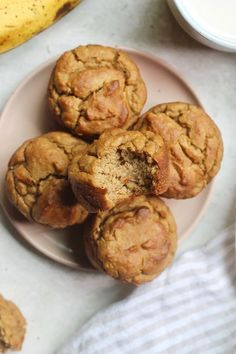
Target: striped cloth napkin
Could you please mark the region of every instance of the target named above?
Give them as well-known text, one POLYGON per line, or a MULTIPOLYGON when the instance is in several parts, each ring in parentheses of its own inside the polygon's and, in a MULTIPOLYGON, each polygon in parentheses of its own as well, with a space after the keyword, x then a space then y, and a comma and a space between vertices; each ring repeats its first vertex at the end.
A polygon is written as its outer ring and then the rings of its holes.
POLYGON ((235 247, 235 225, 233 225, 203 248, 191 251, 184 254, 158 278, 152 282, 137 288, 125 299, 100 312, 89 321, 63 349, 59 350, 58 354, 131 354, 188 354, 192 353, 211 354, 236 354, 236 270, 235 247))

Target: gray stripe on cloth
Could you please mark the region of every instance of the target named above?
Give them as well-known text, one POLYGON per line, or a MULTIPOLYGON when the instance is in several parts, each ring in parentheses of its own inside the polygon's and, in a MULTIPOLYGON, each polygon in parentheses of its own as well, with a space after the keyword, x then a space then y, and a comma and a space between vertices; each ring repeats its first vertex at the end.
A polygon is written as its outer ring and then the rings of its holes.
MULTIPOLYGON (((119 330, 119 326, 121 331, 123 330, 123 326, 117 323, 117 315, 119 312, 119 320, 123 321, 125 326, 128 327, 125 333, 127 335, 130 330, 134 331, 134 326, 132 326, 132 321, 136 319, 144 312, 145 317, 147 317, 147 321, 150 322, 150 316, 153 312, 153 306, 154 302, 165 301, 165 299, 168 299, 167 303, 171 305, 172 298, 175 302, 183 301, 183 288, 184 290, 188 284, 190 288, 189 293, 186 293, 186 296, 191 296, 193 288, 195 292, 195 287, 196 283, 195 279, 193 280, 189 276, 185 276, 184 279, 192 282, 189 285, 187 282, 181 283, 178 288, 170 289, 170 291, 166 290, 163 294, 163 291, 159 292, 158 296, 150 297, 148 303, 145 298, 140 307, 138 315, 137 314, 137 305, 134 298, 132 309, 132 313, 130 308, 126 313, 124 313, 122 304, 120 303, 118 308, 115 313, 113 317, 111 313, 104 323, 102 323, 94 329, 93 337, 97 337, 97 340, 99 340, 100 336, 105 334, 107 330, 107 327, 109 327, 109 336, 108 341, 114 339, 120 335, 119 330), (159 296, 164 294, 164 299, 162 300, 159 296), (146 314, 145 312, 150 307, 150 312, 146 314), (178 291, 176 294, 176 289, 178 291)), ((198 294, 198 292, 204 292, 205 288, 213 282, 213 287, 215 283, 215 278, 212 279, 207 279, 207 283, 203 288, 202 284, 196 284, 200 286, 198 286, 196 292, 193 296, 198 294)), ((218 290, 220 290, 219 287, 223 288, 228 284, 228 279, 223 279, 220 284, 218 282, 218 290)), ((233 253, 231 258, 227 254, 226 262, 233 266, 234 261, 234 257, 233 253)), ((178 308, 174 309, 174 314, 177 310, 177 313, 182 311, 181 307, 178 308)), ((215 298, 218 294, 211 291, 210 294, 215 298)), ((157 314, 153 314, 152 320, 159 316, 158 312, 157 314)), ((225 296, 224 292, 219 293, 220 297, 225 296)), ((140 320, 135 327, 141 326, 140 320)), ((144 316, 141 320, 145 320, 144 316)), ((234 272, 232 267, 232 272, 234 272)), ((214 274, 217 270, 216 268, 214 274)))
MULTIPOLYGON (((177 338, 182 338, 181 334, 184 330, 185 338, 194 337, 193 333, 197 331, 196 326, 204 320, 210 319, 213 326, 218 324, 222 325, 222 320, 226 320, 222 318, 222 310, 217 308, 212 308, 211 313, 199 312, 199 309, 192 310, 191 306, 186 307, 182 307, 180 314, 172 317, 172 313, 161 320, 158 321, 158 315, 156 321, 144 321, 149 324, 146 327, 143 322, 138 321, 139 326, 131 326, 125 331, 119 332, 118 336, 104 340, 97 344, 96 349, 104 353, 108 352, 110 353, 115 342, 126 345, 127 340, 133 349, 138 351, 140 342, 143 342, 145 346, 151 341, 155 342, 156 341, 161 342, 163 347, 168 346, 173 337, 170 334, 175 333, 175 345, 178 341, 177 338), (168 332, 166 326, 167 320, 172 324, 168 326, 168 332), (191 314, 188 318, 185 312, 190 312, 191 314), (145 333, 145 338, 141 337, 143 333, 145 333), (191 324, 192 329, 189 329, 191 324)), ((227 304, 226 311, 228 317, 235 317, 236 308, 236 304, 231 302, 227 304)), ((201 332, 201 327, 199 327, 199 331, 201 332)), ((206 322, 204 326, 208 326, 206 322)))
MULTIPOLYGON (((215 313, 210 315, 209 314, 198 318, 198 319, 189 318, 185 318, 179 319, 178 324, 174 327, 168 328, 168 332, 165 333, 161 336, 153 331, 150 331, 145 337, 144 341, 140 346, 140 341, 138 335, 133 342, 129 340, 129 344, 132 343, 132 349, 139 353, 141 348, 152 347, 155 351, 158 347, 162 350, 166 350, 172 348, 178 350, 182 353, 183 352, 179 350, 189 343, 191 348, 191 342, 196 338, 202 335, 202 340, 204 340, 203 337, 205 331, 214 333, 220 329, 224 329, 228 332, 227 324, 230 324, 235 321, 235 314, 232 312, 223 317, 218 315, 222 314, 221 310, 215 313), (200 326, 203 320, 205 320, 204 328, 200 326), (207 323, 206 319, 211 321, 211 323, 207 323), (174 336, 172 335, 174 332, 174 336)), ((103 347, 105 348, 100 348, 100 352, 111 352, 108 347, 103 347)), ((236 311, 236 305, 232 310, 236 311)), ((175 353, 174 349, 172 352, 175 353)), ((219 339, 219 333, 218 336, 219 339)))

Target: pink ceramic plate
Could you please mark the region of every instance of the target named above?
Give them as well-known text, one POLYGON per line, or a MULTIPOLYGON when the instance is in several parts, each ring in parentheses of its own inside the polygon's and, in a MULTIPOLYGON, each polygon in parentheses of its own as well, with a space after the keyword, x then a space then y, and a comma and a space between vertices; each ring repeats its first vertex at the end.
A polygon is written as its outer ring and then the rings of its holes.
MULTIPOLYGON (((25 240, 37 250, 50 258, 68 266, 83 269, 89 269, 88 263, 84 255, 83 247, 80 228, 76 226, 59 231, 50 229, 27 221, 12 207, 6 198, 4 184, 4 179, 8 161, 12 154, 24 140, 37 136, 50 130, 57 129, 49 115, 46 100, 46 90, 50 74, 55 63, 55 58, 40 66, 26 78, 11 96, 2 113, 0 123, 0 136, 1 146, 5 148, 0 150, 0 159, 1 163, 0 168, 0 193, 1 203, 4 210, 13 226, 18 230, 19 236, 25 240)), ((175 101, 185 101, 200 104, 198 99, 192 90, 181 77, 165 62, 149 54, 145 54, 137 51, 125 48, 125 49, 138 65, 148 90, 148 99, 144 111, 154 105, 162 102, 175 101)), ((212 188, 211 183, 201 194, 194 198, 187 200, 178 201, 174 200, 166 200, 172 211, 177 221, 179 240, 186 238, 199 220, 208 201, 212 188)))

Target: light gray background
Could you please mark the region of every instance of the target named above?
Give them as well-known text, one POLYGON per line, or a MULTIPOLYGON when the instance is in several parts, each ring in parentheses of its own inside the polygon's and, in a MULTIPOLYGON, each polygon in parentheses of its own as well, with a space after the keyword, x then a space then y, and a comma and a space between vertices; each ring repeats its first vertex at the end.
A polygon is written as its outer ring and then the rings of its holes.
MULTIPOLYGON (((216 235, 218 231, 231 224, 235 217, 236 135, 236 55, 216 51, 205 47, 188 37, 177 24, 170 13, 164 0, 84 0, 79 6, 56 24, 21 46, 7 53, 0 55, 0 109, 2 109, 8 97, 25 76, 39 64, 51 57, 80 44, 95 43, 126 46, 151 52, 172 64, 186 79, 200 98, 207 111, 214 117, 222 132, 225 148, 223 165, 216 182, 213 197, 200 223, 181 247, 181 251, 194 247, 205 242, 216 235)), ((132 288, 109 279, 102 275, 95 275, 72 271, 33 253, 19 241, 17 235, 1 211, 0 240, 0 291, 5 297, 13 299, 20 307, 27 318, 28 326, 26 339, 22 354, 51 354, 65 342, 73 332, 97 311, 120 299, 130 292, 132 288)))

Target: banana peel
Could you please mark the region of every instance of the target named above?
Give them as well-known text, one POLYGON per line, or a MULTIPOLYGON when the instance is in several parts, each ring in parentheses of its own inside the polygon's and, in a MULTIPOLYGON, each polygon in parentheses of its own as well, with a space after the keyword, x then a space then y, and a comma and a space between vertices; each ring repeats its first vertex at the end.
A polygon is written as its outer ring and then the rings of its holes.
POLYGON ((79 4, 80 0, 7 0, 0 0, 0 53, 5 52, 17 46, 31 38, 51 25, 67 13, 77 5, 79 4))

